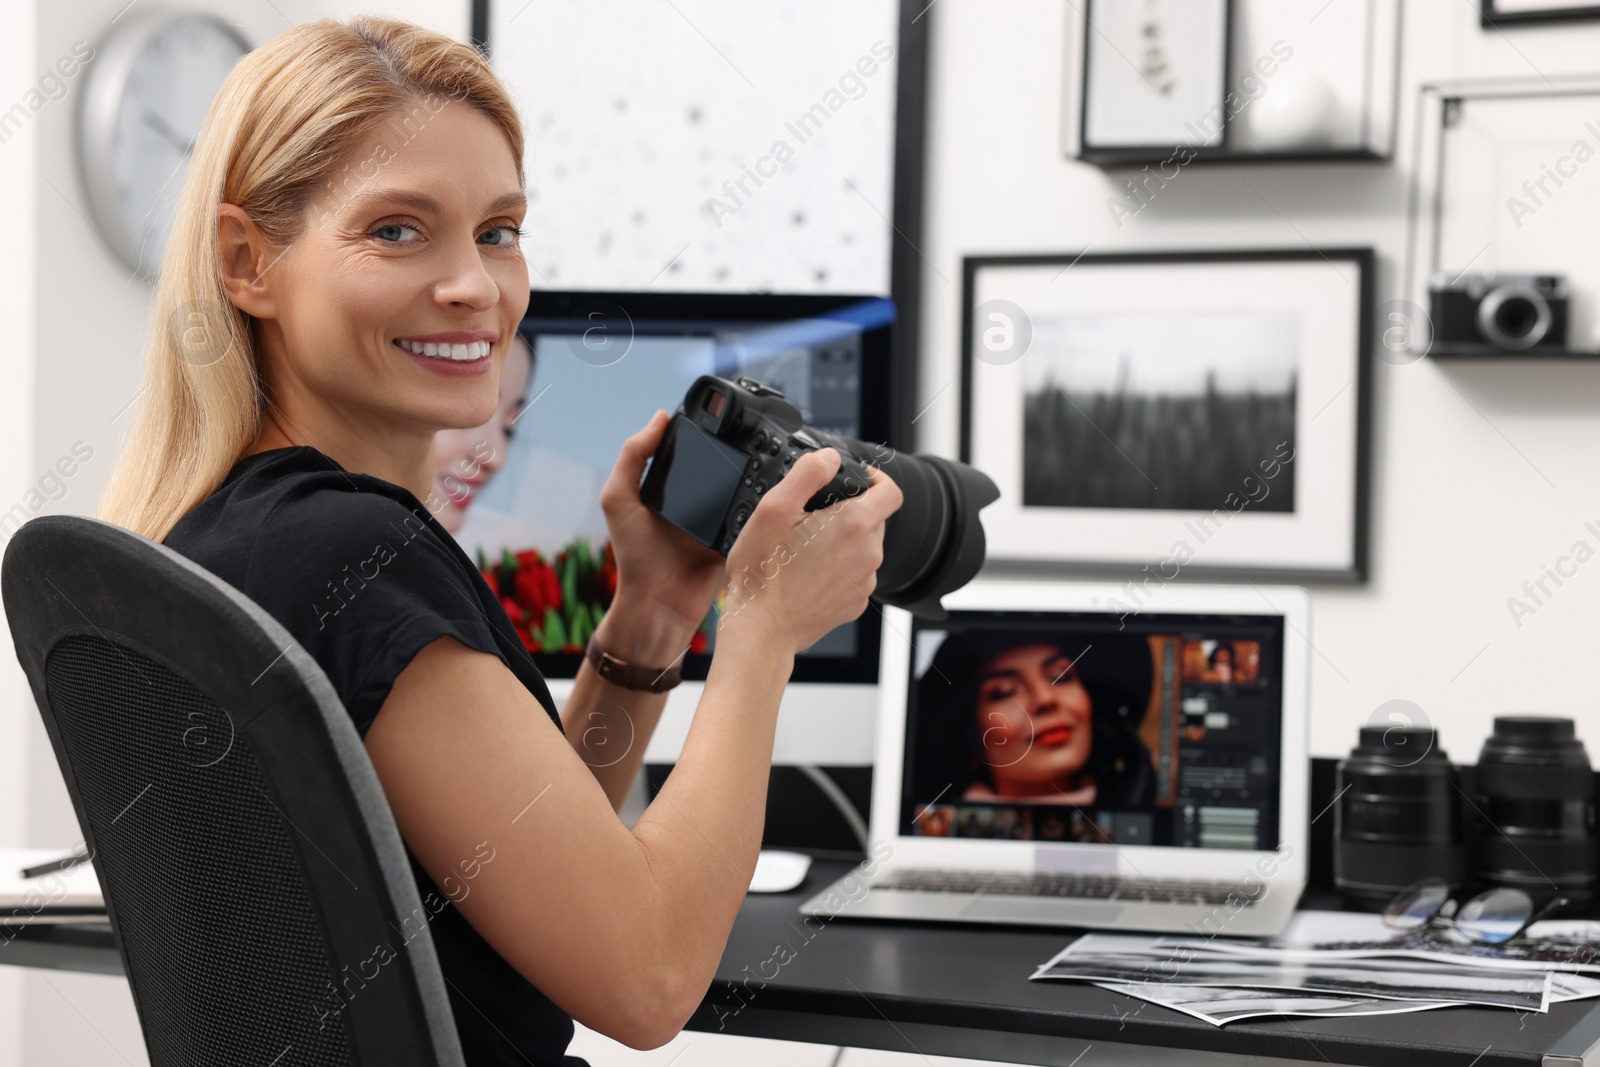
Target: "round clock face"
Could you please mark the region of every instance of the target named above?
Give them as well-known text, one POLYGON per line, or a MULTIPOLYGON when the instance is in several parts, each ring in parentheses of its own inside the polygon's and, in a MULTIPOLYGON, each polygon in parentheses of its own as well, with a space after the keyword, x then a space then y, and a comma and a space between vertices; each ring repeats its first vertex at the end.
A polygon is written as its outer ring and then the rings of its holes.
POLYGON ((84 117, 84 162, 93 206, 107 236, 127 260, 149 279, 158 275, 194 143, 212 99, 233 66, 249 47, 230 26, 206 14, 159 14, 125 26, 118 38, 103 45, 100 73, 109 83, 86 104, 90 110, 84 117))

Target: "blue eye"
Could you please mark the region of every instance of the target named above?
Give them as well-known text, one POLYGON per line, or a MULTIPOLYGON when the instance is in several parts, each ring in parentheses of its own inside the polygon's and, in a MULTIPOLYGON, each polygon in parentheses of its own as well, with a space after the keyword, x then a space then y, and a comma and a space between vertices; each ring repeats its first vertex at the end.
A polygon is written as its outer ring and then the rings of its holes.
MULTIPOLYGON (((420 228, 407 223, 391 222, 379 225, 367 234, 385 243, 396 244, 417 243, 416 239, 401 239, 400 231, 408 231, 420 238, 420 228)), ((527 232, 519 228, 508 225, 494 227, 485 233, 504 231, 507 235, 501 241, 484 242, 494 247, 513 247, 522 238, 527 237, 527 232)))
POLYGON ((503 231, 511 235, 498 242, 493 242, 498 246, 508 247, 527 237, 528 232, 520 228, 508 225, 503 225, 492 228, 489 232, 503 231))
POLYGON ((417 232, 416 228, 406 224, 398 223, 387 223, 373 229, 369 235, 374 236, 389 243, 411 243, 397 240, 393 240, 379 236, 386 231, 408 230, 413 232, 417 232))

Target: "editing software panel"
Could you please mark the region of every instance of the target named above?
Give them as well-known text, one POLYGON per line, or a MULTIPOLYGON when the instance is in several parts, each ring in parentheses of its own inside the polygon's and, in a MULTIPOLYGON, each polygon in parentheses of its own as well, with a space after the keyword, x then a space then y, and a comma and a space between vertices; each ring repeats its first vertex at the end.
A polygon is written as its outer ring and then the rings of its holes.
POLYGON ((1261 850, 1277 847, 1282 711, 1283 619, 1269 616, 1129 616, 1092 613, 966 611, 942 623, 914 626, 902 803, 902 832, 919 835, 1261 850))

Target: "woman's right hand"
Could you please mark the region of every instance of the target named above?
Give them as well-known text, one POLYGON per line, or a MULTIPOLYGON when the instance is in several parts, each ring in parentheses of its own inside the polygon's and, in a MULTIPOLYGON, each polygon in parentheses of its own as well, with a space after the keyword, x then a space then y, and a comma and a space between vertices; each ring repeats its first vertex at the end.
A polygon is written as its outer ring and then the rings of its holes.
POLYGON ((728 593, 719 623, 719 643, 738 628, 752 629, 763 643, 789 653, 803 651, 833 629, 860 616, 876 584, 886 520, 902 503, 902 493, 891 478, 880 470, 869 467, 869 486, 864 492, 812 513, 804 510, 804 503, 832 479, 842 462, 836 449, 827 448, 807 453, 763 496, 738 536, 727 558, 728 593))

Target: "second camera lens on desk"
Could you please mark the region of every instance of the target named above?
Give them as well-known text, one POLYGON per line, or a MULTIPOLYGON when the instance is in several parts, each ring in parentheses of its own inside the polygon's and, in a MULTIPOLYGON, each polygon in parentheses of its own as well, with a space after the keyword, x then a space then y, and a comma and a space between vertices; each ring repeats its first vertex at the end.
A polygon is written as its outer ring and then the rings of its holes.
POLYGON ((1335 809, 1334 873, 1336 886, 1346 896, 1373 907, 1383 907, 1401 890, 1428 877, 1442 879, 1453 892, 1463 884, 1465 866, 1456 795, 1456 773, 1430 727, 1363 726, 1357 747, 1338 764, 1335 809))
POLYGON ((1484 885, 1522 889, 1540 906, 1558 894, 1570 898, 1570 911, 1585 911, 1591 906, 1596 875, 1596 834, 1593 772, 1582 742, 1577 739, 1572 719, 1529 716, 1497 716, 1492 736, 1485 742, 1475 771, 1476 841, 1474 863, 1476 879, 1484 885))

